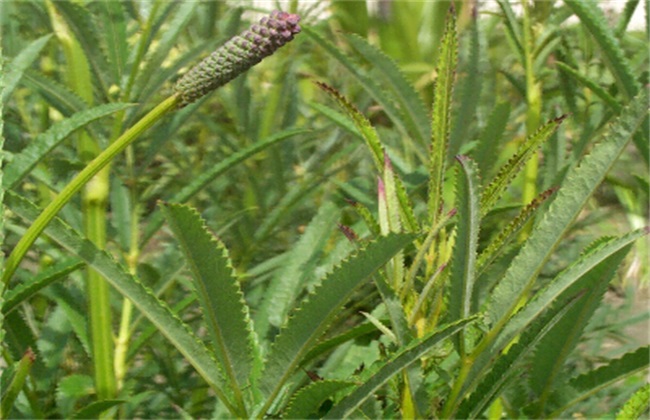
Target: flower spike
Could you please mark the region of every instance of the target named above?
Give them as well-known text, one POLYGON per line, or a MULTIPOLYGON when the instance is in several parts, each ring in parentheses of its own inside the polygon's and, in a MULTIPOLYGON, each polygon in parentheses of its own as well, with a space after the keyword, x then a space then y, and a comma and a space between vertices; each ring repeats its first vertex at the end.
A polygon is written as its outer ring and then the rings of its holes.
POLYGON ((237 77, 293 39, 295 34, 301 32, 298 23, 300 19, 298 15, 274 10, 270 15, 263 17, 258 23, 239 35, 233 37, 179 79, 175 86, 175 90, 182 97, 178 107, 183 107, 194 102, 208 93, 222 86, 237 77))

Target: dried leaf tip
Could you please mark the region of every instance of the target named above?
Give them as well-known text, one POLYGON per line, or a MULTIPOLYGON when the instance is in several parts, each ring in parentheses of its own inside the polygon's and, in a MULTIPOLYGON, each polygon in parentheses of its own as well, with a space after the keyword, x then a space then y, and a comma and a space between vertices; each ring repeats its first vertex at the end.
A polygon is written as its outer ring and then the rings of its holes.
POLYGON ((239 35, 232 38, 180 78, 176 84, 175 89, 181 98, 179 108, 194 102, 208 93, 222 86, 237 77, 293 39, 296 34, 301 30, 299 24, 300 19, 298 15, 274 10, 270 15, 263 17, 260 21, 239 35))

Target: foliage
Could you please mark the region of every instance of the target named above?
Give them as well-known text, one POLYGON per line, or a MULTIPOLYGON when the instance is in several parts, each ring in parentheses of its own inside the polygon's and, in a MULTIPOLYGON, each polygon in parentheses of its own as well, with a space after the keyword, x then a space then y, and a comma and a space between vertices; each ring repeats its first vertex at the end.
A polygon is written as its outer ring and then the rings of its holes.
POLYGON ((647 402, 648 341, 633 331, 649 321, 633 297, 646 292, 648 215, 648 55, 645 34, 626 28, 639 1, 631 0, 612 26, 600 9, 581 0, 523 3, 520 14, 505 0, 492 12, 465 2, 381 2, 377 11, 363 1, 291 2, 289 14, 275 12, 238 38, 260 10, 221 2, 51 1, 2 3, 2 118, 3 148, 1 170, 3 281, 0 310, 3 351, 0 416, 15 418, 75 417, 166 418, 190 417, 377 418, 435 418, 608 416, 643 417, 647 402))

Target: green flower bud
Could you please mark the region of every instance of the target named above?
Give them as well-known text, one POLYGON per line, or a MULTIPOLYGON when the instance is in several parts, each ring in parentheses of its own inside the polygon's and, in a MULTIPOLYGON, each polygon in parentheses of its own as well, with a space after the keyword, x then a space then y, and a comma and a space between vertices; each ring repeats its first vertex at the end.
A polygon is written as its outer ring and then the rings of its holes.
POLYGON ((298 23, 300 19, 299 15, 276 11, 263 18, 257 23, 241 34, 232 38, 180 78, 174 87, 181 97, 180 108, 194 102, 208 93, 222 86, 247 70, 293 39, 294 35, 300 32, 300 27, 298 23))

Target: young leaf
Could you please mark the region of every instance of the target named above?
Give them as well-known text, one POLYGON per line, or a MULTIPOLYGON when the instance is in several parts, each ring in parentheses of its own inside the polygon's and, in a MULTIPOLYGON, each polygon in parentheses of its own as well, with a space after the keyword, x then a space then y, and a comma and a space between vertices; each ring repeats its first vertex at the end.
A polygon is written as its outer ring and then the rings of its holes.
POLYGON ((260 412, 264 412, 272 403, 303 358, 326 329, 353 292, 372 274, 416 237, 411 234, 394 234, 389 236, 381 237, 338 266, 307 299, 288 321, 271 348, 267 358, 267 363, 261 379, 261 389, 268 400, 260 412))
POLYGON ((561 116, 550 121, 535 132, 524 141, 515 155, 503 166, 490 184, 486 187, 481 199, 481 215, 483 216, 493 209, 494 206, 505 190, 528 161, 532 158, 542 145, 555 131, 559 125, 567 116, 561 116))
POLYGON ((650 406, 650 384, 646 384, 639 389, 628 400, 617 414, 616 416, 616 420, 627 420, 631 419, 636 420, 641 419, 645 412, 647 414, 648 409, 650 406))
POLYGON ((442 191, 446 167, 445 163, 449 142, 451 118, 451 104, 457 61, 457 39, 455 14, 452 10, 448 15, 445 31, 441 43, 437 65, 437 78, 435 83, 432 116, 430 157, 429 162, 429 218, 433 224, 438 220, 442 207, 442 191))
POLYGON ((572 168, 557 196, 545 216, 535 228, 522 250, 512 262, 508 270, 491 295, 488 304, 489 318, 492 323, 505 322, 517 305, 521 296, 529 290, 543 266, 588 199, 598 186, 636 131, 648 117, 647 105, 648 101, 647 91, 644 91, 630 103, 617 119, 601 137, 603 140, 594 147, 590 155, 586 156, 579 166, 572 168))
POLYGON ((236 397, 243 406, 242 392, 248 384, 254 355, 258 354, 246 304, 225 247, 216 237, 212 235, 196 210, 186 206, 177 204, 161 204, 163 213, 181 247, 193 275, 193 283, 203 310, 203 318, 211 335, 216 355, 236 397))
MULTIPOLYGON (((472 305, 472 293, 476 276, 476 261, 479 232, 480 212, 479 207, 480 185, 478 171, 475 162, 464 156, 456 156, 462 168, 462 173, 457 182, 458 192, 456 196, 456 206, 458 210, 458 216, 455 243, 452 256, 450 279, 449 314, 451 322, 469 317, 472 305)), ((455 340, 455 345, 462 358, 468 349, 464 334, 461 330, 455 340)))
POLYGON ((475 317, 463 320, 443 326, 428 334, 428 335, 401 349, 372 376, 350 394, 337 403, 326 415, 324 418, 346 418, 352 415, 357 408, 379 388, 394 376, 410 365, 418 360, 434 347, 436 344, 454 334, 471 322, 475 321, 475 317))

